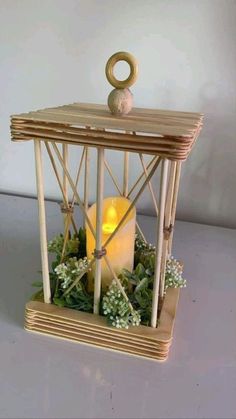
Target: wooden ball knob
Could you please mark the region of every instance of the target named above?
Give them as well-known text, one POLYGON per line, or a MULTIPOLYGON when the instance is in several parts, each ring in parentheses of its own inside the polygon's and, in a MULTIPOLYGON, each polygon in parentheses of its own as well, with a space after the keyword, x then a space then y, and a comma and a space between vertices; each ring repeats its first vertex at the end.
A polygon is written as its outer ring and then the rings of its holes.
POLYGON ((113 89, 109 95, 108 98, 108 106, 112 114, 119 116, 125 115, 129 113, 131 111, 133 104, 133 96, 129 89, 125 88, 127 89, 113 89))

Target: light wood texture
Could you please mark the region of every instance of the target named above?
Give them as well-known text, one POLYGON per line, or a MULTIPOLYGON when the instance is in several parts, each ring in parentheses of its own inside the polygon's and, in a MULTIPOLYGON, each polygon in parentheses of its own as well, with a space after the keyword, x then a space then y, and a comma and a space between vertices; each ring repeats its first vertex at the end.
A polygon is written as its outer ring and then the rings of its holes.
POLYGON ((113 115, 118 116, 123 116, 128 114, 131 110, 133 106, 133 95, 130 91, 129 89, 113 89, 110 93, 108 97, 107 103, 110 110, 113 115))
MULTIPOLYGON (((89 205, 89 190, 90 172, 90 154, 89 147, 85 147, 85 157, 84 176, 84 208, 86 212, 87 212, 89 205)), ((84 218, 84 227, 85 225, 85 216, 84 218)))
MULTIPOLYGON (((46 142, 45 141, 45 146, 47 150, 48 155, 52 165, 57 181, 63 197, 63 203, 65 206, 68 211, 69 209, 69 204, 67 198, 64 191, 63 184, 60 178, 55 161, 50 148, 49 144, 46 142)), ((77 228, 75 223, 73 214, 71 214, 71 221, 75 232, 77 235, 77 228)))
POLYGON ((129 177, 129 152, 124 152, 124 156, 123 171, 123 196, 126 197, 128 196, 129 177))
POLYGON ((26 308, 26 328, 38 332, 126 352, 154 359, 163 360, 167 358, 172 337, 173 325, 179 290, 169 290, 164 299, 164 277, 166 259, 171 250, 173 232, 169 232, 168 241, 165 235, 169 227, 174 224, 181 163, 186 160, 201 130, 203 115, 196 113, 134 108, 128 116, 118 118, 110 114, 107 107, 102 105, 75 103, 74 104, 11 116, 11 132, 13 141, 34 140, 39 204, 40 230, 45 302, 50 302, 50 287, 48 269, 46 229, 43 189, 41 147, 41 139, 45 142, 63 197, 64 203, 68 210, 66 216, 64 249, 67 239, 70 223, 74 223, 73 213, 69 213, 68 186, 73 190, 72 207, 77 200, 87 224, 96 240, 95 258, 89 263, 96 263, 94 293, 94 314, 76 313, 53 306, 48 311, 43 303, 29 303, 43 305, 26 308), (100 256, 104 258, 119 287, 132 308, 127 296, 121 286, 119 279, 113 272, 112 266, 107 256, 100 253, 111 241, 147 185, 149 187, 158 219, 156 263, 153 293, 151 327, 137 328, 140 332, 119 332, 104 324, 105 318, 98 317, 101 293, 101 261, 100 256), (120 195, 129 197, 141 180, 140 188, 116 229, 103 244, 102 241, 102 228, 104 173, 104 163, 120 195), (96 233, 87 215, 88 205, 89 147, 95 147, 98 153, 97 168, 97 194, 96 233), (123 185, 120 187, 109 165, 104 159, 105 148, 124 151, 123 185), (84 147, 75 182, 73 181, 68 169, 68 144, 79 145, 84 147), (139 153, 143 171, 129 191, 128 179, 129 152, 139 153), (152 177, 161 162, 160 200, 158 208, 151 182, 152 177), (77 188, 83 162, 85 175, 83 203, 78 193, 77 188), (50 142, 62 169, 62 179, 61 181, 49 143, 50 142), (149 154, 153 156, 146 166, 142 154, 149 154), (57 143, 62 143, 62 154, 59 150, 57 143), (168 180, 168 167, 170 160, 171 166, 168 180), (64 310, 65 315, 60 315, 58 310, 64 310))
POLYGON ((172 231, 173 227, 171 223, 171 214, 174 194, 175 176, 176 172, 176 168, 177 162, 171 162, 170 165, 169 175, 168 180, 168 184, 166 200, 165 206, 164 229, 164 237, 162 251, 161 271, 160 286, 160 297, 163 298, 164 296, 165 279, 166 265, 167 257, 171 255, 168 250, 169 241, 172 235, 172 231))
POLYGON ((157 159, 154 165, 150 171, 147 178, 146 179, 140 189, 131 203, 128 209, 119 222, 116 228, 107 239, 104 244, 103 246, 105 247, 108 245, 124 222, 128 215, 135 205, 140 196, 144 190, 147 184, 152 177, 155 172, 155 171, 159 164, 159 159, 157 159))
MULTIPOLYGON (((113 182, 113 183, 117 190, 120 196, 124 196, 124 193, 126 198, 128 194, 128 172, 127 167, 129 163, 129 154, 130 153, 126 152, 124 154, 124 161, 123 180, 123 194, 120 188, 117 180, 114 175, 110 166, 106 160, 104 158, 104 163, 107 170, 113 182)), ((145 242, 146 242, 146 239, 136 219, 136 227, 140 235, 141 235, 145 242)))
POLYGON ((87 343, 98 347, 105 348, 160 361, 164 361, 167 359, 173 336, 173 329, 179 295, 179 289, 168 289, 159 321, 159 327, 156 329, 144 326, 135 327, 131 327, 127 330, 123 329, 117 329, 107 325, 107 321, 104 317, 65 308, 60 308, 54 305, 47 305, 41 302, 35 301, 31 301, 26 305, 25 318, 25 326, 26 330, 54 336, 80 343, 87 343))
POLYGON ((64 170, 71 188, 75 196, 75 198, 79 205, 82 212, 91 231, 95 238, 95 232, 89 218, 88 217, 86 211, 85 211, 83 203, 77 191, 74 183, 67 169, 64 164, 63 159, 60 153, 56 143, 52 143, 53 148, 60 164, 61 166, 64 170))
MULTIPOLYGON (((64 242, 63 247, 61 260, 63 260, 67 242, 69 238, 69 230, 71 223, 71 214, 70 212, 62 214, 64 215, 64 242)), ((62 144, 62 155, 65 167, 68 169, 69 156, 68 149, 68 144, 62 144)), ((63 184, 64 194, 66 198, 66 202, 68 203, 69 202, 68 195, 68 181, 64 169, 63 171, 63 184)))
MULTIPOLYGON (((96 207, 96 251, 101 253, 102 249, 102 232, 103 210, 103 202, 104 180, 104 149, 100 147, 97 151, 97 184, 96 207)), ((94 313, 99 314, 100 301, 101 291, 101 285, 102 263, 102 257, 96 259, 94 285, 94 313)))
POLYGON ((172 201, 171 214, 170 222, 172 226, 172 232, 171 232, 168 244, 168 253, 171 254, 173 237, 173 227, 174 229, 176 211, 178 194, 180 181, 181 170, 181 166, 182 166, 181 162, 177 162, 176 165, 175 177, 174 184, 173 197, 172 201))
MULTIPOLYGON (((68 149, 68 144, 62 144, 62 150, 63 160, 66 167, 68 168, 68 162, 69 158, 68 149)), ((63 170, 63 187, 65 195, 68 202, 68 182, 65 174, 63 170)))
POLYGON ((121 196, 123 195, 118 183, 118 182, 114 175, 110 166, 106 160, 104 160, 104 163, 107 170, 118 192, 121 196))
MULTIPOLYGON (((151 195, 154 207, 156 214, 157 217, 158 215, 158 207, 155 195, 153 189, 151 181, 151 179, 148 183, 148 187, 151 195)), ((146 179, 147 179, 148 175, 148 173, 144 162, 143 155, 141 154, 139 154, 139 156, 146 179)))
POLYGON ((47 241, 46 218, 45 210, 44 193, 44 188, 42 160, 41 142, 35 140, 34 144, 35 152, 36 178, 37 189, 38 201, 39 221, 40 237, 41 257, 42 269, 43 285, 44 297, 44 303, 50 303, 51 301, 50 280, 49 275, 48 256, 47 249, 47 241))
POLYGON ((12 116, 11 121, 11 134, 14 141, 30 140, 34 139, 38 140, 43 139, 47 141, 86 145, 94 147, 103 146, 110 149, 137 152, 151 154, 156 154, 173 160, 180 161, 186 160, 199 133, 202 125, 202 115, 197 113, 192 113, 135 108, 125 117, 116 117, 111 115, 107 107, 102 105, 73 103, 75 104, 41 110, 12 116), (136 131, 136 136, 132 133, 136 131), (127 131, 133 132, 128 134, 127 131))
POLYGON ((164 217, 166 194, 167 182, 168 166, 168 162, 165 158, 162 162, 161 173, 160 185, 160 189, 159 208, 160 206, 158 221, 157 239, 156 250, 156 255, 155 268, 153 290, 152 311, 151 322, 151 326, 155 328, 157 327, 158 304, 159 300, 159 291, 161 270, 162 250, 163 243, 163 239, 164 231, 163 233, 164 223, 164 217))
POLYGON ((138 73, 138 63, 135 57, 131 54, 127 52, 126 52, 121 51, 114 54, 108 59, 105 70, 106 76, 108 81, 111 85, 117 89, 124 89, 128 88, 134 84, 137 79, 138 73), (115 64, 120 61, 124 61, 128 63, 130 67, 130 73, 127 79, 120 81, 122 80, 117 80, 115 76, 114 75, 114 68, 115 64))
MULTIPOLYGON (((142 170, 142 172, 133 185, 130 189, 127 197, 129 198, 137 186, 145 175, 145 174, 142 170)), ((154 156, 149 162, 146 167, 147 172, 148 171, 156 161, 158 158, 158 156, 154 156)), ((161 160, 160 158, 159 162, 161 160)))
POLYGON ((104 257, 104 258, 107 265, 112 275, 114 280, 115 280, 118 287, 121 293, 124 297, 128 304, 131 310, 133 311, 133 307, 129 300, 129 299, 122 285, 113 268, 111 263, 110 262, 109 258, 106 254, 104 257))
MULTIPOLYGON (((78 185, 79 181, 82 168, 84 157, 85 159, 85 153, 86 147, 84 147, 83 150, 80 161, 77 174, 76 179, 74 186, 74 188, 77 190, 78 185)), ((72 202, 71 201, 72 206, 73 206, 75 202, 75 190, 73 191, 72 202)))

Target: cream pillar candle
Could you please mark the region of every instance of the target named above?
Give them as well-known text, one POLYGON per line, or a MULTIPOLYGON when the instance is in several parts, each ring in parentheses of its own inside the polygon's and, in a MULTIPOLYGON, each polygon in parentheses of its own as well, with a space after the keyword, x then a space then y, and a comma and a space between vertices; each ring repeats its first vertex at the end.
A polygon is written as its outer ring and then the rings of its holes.
MULTIPOLYGON (((108 258, 116 274, 119 275, 122 269, 125 268, 132 272, 134 260, 135 226, 136 222, 136 211, 134 207, 130 212, 125 220, 106 248, 108 258)), ((123 197, 111 197, 104 199, 103 204, 102 240, 103 245, 115 229, 128 209, 131 203, 129 200, 123 197)), ((87 255, 90 260, 93 256, 93 253, 95 249, 95 240, 87 224, 86 223, 87 255)), ((112 279, 113 279, 109 269, 106 264, 104 258, 102 261, 102 287, 105 288, 109 285, 112 279)), ((96 204, 93 204, 89 209, 87 213, 90 220, 95 230, 96 222, 96 204)), ((89 286, 90 290, 93 288, 94 266, 92 271, 89 275, 89 286)))

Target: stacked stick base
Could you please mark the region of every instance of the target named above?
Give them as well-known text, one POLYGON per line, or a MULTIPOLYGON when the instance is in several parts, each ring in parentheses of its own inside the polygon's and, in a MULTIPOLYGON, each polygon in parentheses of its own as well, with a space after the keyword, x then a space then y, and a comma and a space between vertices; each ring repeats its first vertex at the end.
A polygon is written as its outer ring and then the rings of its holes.
POLYGON ((48 304, 37 301, 31 301, 26 304, 25 317, 25 328, 26 330, 56 337, 72 341, 91 345, 102 348, 116 351, 160 361, 165 361, 168 357, 169 351, 173 336, 173 329, 178 301, 179 293, 179 289, 168 289, 162 308, 158 327, 154 328, 143 326, 131 327, 127 330, 123 329, 117 329, 107 325, 106 319, 102 316, 81 312, 66 308, 60 308, 52 304, 48 304))

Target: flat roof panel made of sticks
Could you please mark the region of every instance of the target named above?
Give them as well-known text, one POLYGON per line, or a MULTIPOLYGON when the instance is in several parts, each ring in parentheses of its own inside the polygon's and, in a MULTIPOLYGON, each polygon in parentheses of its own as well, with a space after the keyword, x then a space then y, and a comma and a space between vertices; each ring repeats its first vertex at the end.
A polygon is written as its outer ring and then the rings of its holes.
POLYGON ((199 113, 135 108, 127 115, 123 117, 118 117, 111 114, 106 105, 75 103, 73 104, 40 110, 11 116, 11 133, 13 141, 41 140, 48 141, 108 148, 115 150, 127 151, 158 155, 172 160, 181 161, 186 160, 201 130, 203 115, 199 113))

